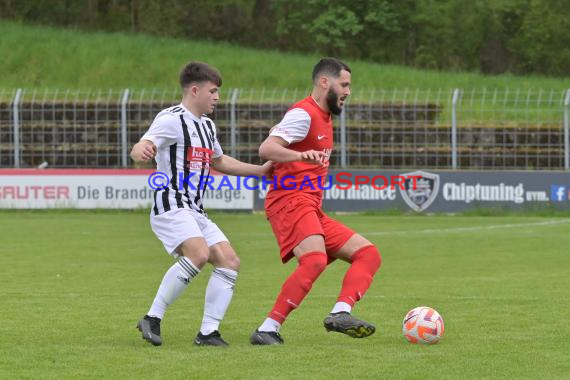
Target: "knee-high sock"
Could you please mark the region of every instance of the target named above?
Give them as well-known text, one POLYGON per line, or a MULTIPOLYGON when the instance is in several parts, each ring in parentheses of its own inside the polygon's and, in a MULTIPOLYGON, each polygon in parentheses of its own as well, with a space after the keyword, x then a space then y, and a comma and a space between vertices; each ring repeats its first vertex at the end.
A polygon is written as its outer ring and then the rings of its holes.
POLYGON ((356 302, 362 298, 370 286, 374 276, 381 264, 381 257, 379 252, 375 246, 366 246, 355 252, 352 256, 352 263, 345 275, 337 302, 343 302, 348 304, 352 307, 356 302))
POLYGON ((223 268, 215 268, 211 275, 206 289, 205 298, 205 302, 203 319, 200 331, 203 335, 207 335, 219 329, 219 326, 228 308, 232 298, 238 273, 234 270, 223 268))
POLYGON ((149 312, 146 314, 162 319, 168 306, 178 298, 180 294, 184 291, 190 282, 200 271, 191 261, 191 260, 185 257, 181 257, 165 274, 161 283, 149 312))
POLYGON ((283 285, 280 293, 271 312, 269 313, 268 317, 282 324, 285 320, 291 311, 298 307, 310 290, 314 282, 327 266, 327 255, 323 252, 310 252, 300 257, 298 266, 292 274, 287 279, 283 285))

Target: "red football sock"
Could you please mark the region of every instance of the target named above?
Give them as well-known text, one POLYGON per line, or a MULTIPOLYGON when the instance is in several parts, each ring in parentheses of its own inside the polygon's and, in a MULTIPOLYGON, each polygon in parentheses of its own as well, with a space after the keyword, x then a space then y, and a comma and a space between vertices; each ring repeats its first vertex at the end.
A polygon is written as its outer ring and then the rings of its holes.
POLYGON ((310 290, 314 282, 327 266, 327 255, 323 252, 310 252, 300 257, 298 266, 294 272, 290 275, 284 283, 272 310, 267 316, 282 324, 285 320, 291 311, 298 307, 310 290))
POLYGON ((352 256, 352 263, 344 278, 341 291, 339 296, 336 302, 344 302, 353 306, 356 302, 362 298, 372 283, 373 277, 381 264, 381 257, 379 252, 375 246, 366 246, 355 252, 352 256))

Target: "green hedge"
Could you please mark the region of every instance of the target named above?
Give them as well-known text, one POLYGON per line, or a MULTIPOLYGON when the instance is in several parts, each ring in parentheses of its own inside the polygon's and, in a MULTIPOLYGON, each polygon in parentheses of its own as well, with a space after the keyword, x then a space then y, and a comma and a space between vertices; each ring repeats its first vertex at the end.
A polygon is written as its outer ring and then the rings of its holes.
POLYGON ((511 72, 519 74, 536 73, 561 76, 570 74, 570 12, 566 2, 557 0, 340 0, 333 2, 326 0, 96 0, 31 0, 25 1, 7 0, 0 3, 0 14, 2 18, 55 25, 73 26, 94 30, 142 32, 163 36, 223 40, 254 47, 326 54, 433 69, 472 70, 492 74, 511 72))

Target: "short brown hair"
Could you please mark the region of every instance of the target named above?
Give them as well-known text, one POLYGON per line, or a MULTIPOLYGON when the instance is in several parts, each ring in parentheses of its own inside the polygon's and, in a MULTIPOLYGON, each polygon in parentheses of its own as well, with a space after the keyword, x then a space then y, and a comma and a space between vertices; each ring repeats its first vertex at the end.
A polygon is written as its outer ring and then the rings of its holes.
POLYGON ((221 75, 218 70, 211 66, 205 63, 201 62, 190 62, 183 68, 180 74, 180 84, 183 89, 192 83, 197 83, 209 81, 220 87, 222 86, 222 79, 221 75))
POLYGON ((320 60, 314 67, 312 74, 313 82, 321 75, 329 75, 337 79, 340 75, 341 70, 345 70, 351 73, 351 69, 343 62, 336 58, 329 57, 325 57, 320 60))

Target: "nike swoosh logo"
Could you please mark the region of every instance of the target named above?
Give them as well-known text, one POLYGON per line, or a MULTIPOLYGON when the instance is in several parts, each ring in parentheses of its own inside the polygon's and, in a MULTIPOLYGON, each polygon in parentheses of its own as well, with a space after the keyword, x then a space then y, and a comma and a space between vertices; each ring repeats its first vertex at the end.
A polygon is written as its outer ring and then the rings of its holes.
POLYGON ((318 140, 322 140, 323 139, 327 137, 323 135, 321 135, 323 136, 319 135, 317 136, 318 140))
POLYGON ((287 303, 288 303, 295 308, 299 307, 298 306, 298 305, 294 303, 294 302, 289 299, 287 299, 287 303))

